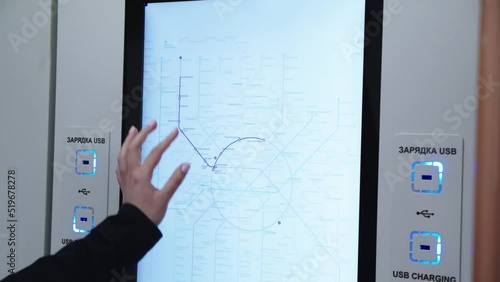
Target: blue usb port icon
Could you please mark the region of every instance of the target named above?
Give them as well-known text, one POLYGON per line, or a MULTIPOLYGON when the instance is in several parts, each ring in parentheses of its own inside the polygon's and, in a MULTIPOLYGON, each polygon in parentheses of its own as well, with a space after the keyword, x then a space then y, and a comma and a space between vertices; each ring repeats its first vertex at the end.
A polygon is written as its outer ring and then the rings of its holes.
POLYGON ((96 174, 97 168, 97 154, 95 150, 79 150, 77 151, 76 152, 76 156, 75 171, 77 175, 84 176, 93 176, 96 174))
POLYGON ((94 214, 94 210, 92 207, 82 206, 77 206, 74 208, 73 221, 73 231, 76 233, 89 233, 94 227, 94 220, 95 222, 94 214))
POLYGON ((420 250, 425 251, 429 251, 431 250, 431 246, 429 245, 420 245, 420 250))
POLYGON ((422 175, 422 180, 429 180, 429 181, 433 179, 432 175, 422 175))
POLYGON ((413 163, 412 167, 411 184, 411 188, 413 192, 425 194, 441 194, 443 187, 443 181, 444 167, 442 163, 434 161, 432 162, 417 162, 413 163))
POLYGON ((435 265, 440 264, 442 255, 442 239, 440 234, 436 232, 415 231, 410 233, 409 251, 410 249, 409 257, 410 261, 414 263, 422 264, 435 265))

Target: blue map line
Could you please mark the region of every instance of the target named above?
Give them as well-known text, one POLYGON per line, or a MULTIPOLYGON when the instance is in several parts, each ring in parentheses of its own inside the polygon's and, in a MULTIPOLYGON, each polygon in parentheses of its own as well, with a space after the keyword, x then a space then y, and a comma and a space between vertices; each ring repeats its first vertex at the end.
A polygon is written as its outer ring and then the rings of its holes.
MULTIPOLYGON (((329 136, 325 140, 320 146, 316 148, 306 160, 292 173, 291 177, 286 180, 279 188, 273 185, 275 189, 282 198, 287 201, 286 197, 281 193, 281 189, 290 182, 297 173, 301 171, 301 170, 331 139, 338 131, 340 127, 340 99, 338 99, 337 110, 337 126, 329 136)), ((286 208, 290 208, 299 220, 302 222, 309 232, 316 240, 319 244, 318 246, 322 247, 335 264, 338 269, 337 274, 339 280, 340 278, 340 267, 338 263, 333 256, 326 247, 322 245, 318 237, 308 226, 306 222, 290 203, 288 203, 286 208)), ((267 177, 263 172, 258 176, 263 175, 267 177)))
MULTIPOLYGON (((219 235, 219 231, 221 227, 225 224, 224 220, 216 229, 215 233, 214 248, 214 262, 213 281, 218 281, 216 280, 217 272, 217 244, 218 240, 217 238, 219 235)), ((238 245, 238 249, 239 251, 239 247, 238 245)), ((238 235, 239 237, 239 234, 238 235)))
MULTIPOLYGON (((163 57, 161 57, 160 60, 160 86, 159 90, 160 94, 160 107, 159 122, 158 124, 161 129, 162 117, 162 94, 162 88, 163 63, 163 57)), ((160 187, 160 181, 161 169, 161 165, 159 165, 158 168, 158 176, 157 187, 160 187)), ((161 143, 161 136, 159 133, 159 139, 158 143, 161 143)))
MULTIPOLYGON (((338 262, 327 248, 327 246, 323 245, 321 241, 318 237, 308 225, 297 210, 288 202, 287 205, 287 209, 290 208, 295 215, 302 223, 306 227, 307 231, 311 234, 318 244, 318 246, 322 248, 327 254, 337 267, 337 275, 340 280, 340 266, 338 262)), ((266 177, 277 192, 283 199, 283 200, 288 201, 285 196, 281 192, 281 190, 286 183, 290 181, 293 177, 293 176, 288 179, 279 189, 266 174, 262 174, 266 177)), ((325 143, 318 148, 318 152, 324 144, 329 141, 330 138, 336 133, 336 129, 330 136, 325 143)), ((292 175, 295 175, 300 169, 299 169, 292 175)), ((303 165, 309 161, 307 160, 303 165)), ((312 155, 309 159, 313 157, 312 155)), ((312 154, 315 155, 316 153, 312 154)))
POLYGON ((178 108, 178 120, 177 120, 179 132, 183 135, 203 161, 206 165, 208 167, 214 170, 217 168, 217 163, 220 158, 227 149, 236 143, 241 141, 248 140, 256 140, 261 142, 265 142, 266 140, 262 138, 256 137, 247 137, 239 138, 226 146, 222 150, 218 155, 213 165, 211 165, 201 153, 200 153, 198 149, 184 131, 181 126, 181 112, 182 90, 182 78, 194 78, 190 76, 182 76, 182 55, 179 58, 179 80, 178 101, 179 99, 178 108))
MULTIPOLYGON (((211 166, 207 161, 201 154, 193 143, 190 139, 181 128, 181 112, 182 78, 193 78, 189 76, 182 76, 182 57, 179 57, 180 62, 179 71, 179 93, 178 124, 179 130, 191 145, 195 151, 202 159, 206 165, 214 170, 217 168, 217 162, 220 157, 226 150, 237 142, 249 139, 257 140, 263 142, 267 140, 261 138, 255 137, 250 137, 240 138, 234 141, 225 147, 221 152, 215 163, 211 166)), ((276 192, 278 192, 292 179, 295 174, 299 172, 306 163, 308 163, 311 158, 318 153, 319 150, 333 137, 339 128, 340 102, 339 98, 337 106, 337 126, 330 136, 326 139, 324 143, 319 146, 310 156, 292 175, 276 192)), ((294 139, 281 150, 277 157, 294 141, 307 126, 312 120, 311 119, 308 123, 294 139)), ((187 202, 188 207, 194 202, 197 197, 207 189, 203 189, 202 191, 199 191, 195 198, 187 202)), ((240 192, 246 192, 251 185, 251 183, 248 188, 240 192)), ((179 208, 177 209, 181 210, 184 208, 179 208)))
MULTIPOLYGON (((222 150, 213 165, 209 164, 190 139, 187 135, 181 128, 181 111, 182 89, 182 78, 193 78, 186 76, 182 76, 182 57, 179 57, 180 63, 179 87, 178 98, 179 102, 178 107, 178 127, 180 132, 186 139, 191 145, 195 151, 200 157, 206 165, 214 170, 217 168, 217 161, 227 149, 236 143, 245 140, 251 140, 251 139, 260 141, 265 143, 265 139, 256 137, 249 137, 239 138, 226 146, 222 150)), ((338 131, 339 127, 340 104, 340 100, 338 100, 337 121, 337 127, 316 150, 310 155, 292 175, 286 182, 282 184, 279 188, 273 185, 277 191, 279 195, 285 199, 284 195, 280 191, 293 177, 295 175, 305 166, 338 131)), ((287 206, 292 210, 303 224, 307 227, 307 225, 305 221, 293 207, 289 203, 287 206)), ((325 247, 321 245, 328 255, 337 265, 339 268, 338 264, 331 254, 325 247)), ((309 231, 318 242, 320 241, 316 235, 310 229, 309 231)), ((197 220, 194 225, 196 225, 196 223, 202 216, 200 216, 197 220)), ((191 274, 193 276, 193 270, 191 274)), ((337 275, 341 275, 338 272, 337 275)), ((200 195, 202 192, 200 190, 200 195)), ((208 209, 204 212, 208 211, 208 209)))
MULTIPOLYGON (((308 163, 311 158, 318 153, 318 152, 336 133, 339 130, 340 126, 340 99, 338 99, 337 102, 337 125, 333 132, 327 138, 306 160, 295 172, 291 174, 290 178, 277 190, 278 192, 300 171, 304 165, 308 163)), ((274 161, 274 160, 286 150, 290 144, 292 144, 295 140, 301 133, 300 133, 294 137, 282 150, 280 150, 278 155, 273 159, 271 161, 263 170, 266 170, 274 161)), ((262 174, 261 172, 253 181, 252 181, 242 193, 240 193, 240 196, 245 192, 249 190, 253 184, 262 174)), ((301 132, 306 129, 307 126, 311 123, 313 118, 312 117, 308 124, 303 128, 301 132)))
MULTIPOLYGON (((216 142, 200 122, 200 118, 201 114, 200 114, 201 94, 201 87, 202 81, 201 83, 202 77, 202 58, 200 55, 198 63, 198 79, 199 77, 198 86, 198 103, 197 120, 198 124, 208 137, 207 140, 208 140, 212 141, 215 145, 219 147, 216 142)), ((202 143, 205 144, 206 142, 202 143)))
MULTIPOLYGON (((211 190, 219 190, 221 189, 206 188, 196 193, 196 196, 192 199, 182 204, 187 204, 187 206, 185 207, 179 207, 177 208, 173 207, 169 207, 169 209, 176 210, 187 210, 197 199, 204 191, 211 190)), ((288 148, 288 146, 292 144, 303 132, 309 125, 312 122, 313 118, 311 118, 297 134, 292 139, 289 143, 285 145, 285 146, 276 157, 278 157, 282 152, 288 148)), ((237 191, 240 192, 247 192, 250 187, 249 185, 245 190, 237 191)), ((260 193, 255 191, 254 191, 253 193, 260 193)), ((274 159, 270 162, 274 161, 274 159)), ((264 168, 267 169, 268 167, 264 168)), ((193 186, 195 185, 194 183, 193 186)))
MULTIPOLYGON (((190 144, 206 165, 214 170, 217 168, 217 162, 227 149, 238 142, 245 140, 257 140, 263 142, 267 141, 265 139, 256 137, 248 137, 240 138, 230 143, 222 149, 213 165, 209 164, 188 136, 181 128, 181 111, 182 89, 182 78, 191 78, 193 77, 182 76, 182 57, 180 57, 180 62, 179 89, 178 97, 179 101, 178 110, 178 127, 180 132, 190 144)), ((307 158, 285 183, 278 188, 273 183, 273 186, 281 197, 286 200, 280 190, 306 165, 337 132, 339 128, 340 100, 338 100, 337 117, 337 126, 334 130, 316 150, 307 158)), ((302 223, 307 227, 306 222, 292 206, 289 203, 288 206, 302 223)), ((338 263, 326 247, 321 244, 320 245, 337 266, 338 269, 339 267, 338 263)), ((311 230, 309 231, 319 244, 320 241, 317 235, 311 230)), ((262 236, 261 245, 261 253, 263 253, 263 238, 262 236)), ((263 267, 263 261, 261 258, 261 272, 263 267)), ((194 270, 193 268, 190 276, 193 278, 194 270)), ((336 275, 340 276, 339 270, 336 275)), ((216 269, 216 264, 213 265, 216 269)), ((266 178, 270 179, 264 174, 266 178)), ((196 222, 201 218, 200 216, 196 222)), ((204 191, 200 191, 200 194, 204 191)), ((219 228, 223 225, 221 224, 219 228)), ((193 249, 194 251, 194 244, 193 249)))

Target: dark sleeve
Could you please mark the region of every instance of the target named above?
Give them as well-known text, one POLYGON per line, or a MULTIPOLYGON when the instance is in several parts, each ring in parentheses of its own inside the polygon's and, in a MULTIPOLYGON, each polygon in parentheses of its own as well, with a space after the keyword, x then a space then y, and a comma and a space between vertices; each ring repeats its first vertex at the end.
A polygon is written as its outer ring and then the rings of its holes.
POLYGON ((84 239, 76 241, 65 247, 54 255, 45 257, 38 260, 33 264, 17 273, 6 278, 1 282, 26 282, 35 281, 39 282, 46 281, 55 282, 62 281, 66 282, 71 281, 101 281, 105 282, 116 281, 122 281, 124 270, 136 263, 151 249, 162 236, 157 226, 148 219, 139 209, 132 205, 124 204, 117 215, 109 217, 99 225, 84 239))

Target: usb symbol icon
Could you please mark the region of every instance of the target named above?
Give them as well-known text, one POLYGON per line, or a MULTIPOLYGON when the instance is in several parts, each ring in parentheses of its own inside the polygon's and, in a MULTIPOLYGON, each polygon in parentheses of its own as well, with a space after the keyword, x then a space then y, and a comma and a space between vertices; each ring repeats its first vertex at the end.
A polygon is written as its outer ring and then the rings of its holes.
POLYGON ((90 191, 86 189, 81 189, 83 190, 79 190, 78 193, 80 193, 86 196, 91 193, 90 192, 90 191))
POLYGON ((426 218, 430 218, 435 215, 434 213, 430 212, 428 211, 430 210, 424 210, 420 212, 415 213, 418 215, 421 215, 426 218))

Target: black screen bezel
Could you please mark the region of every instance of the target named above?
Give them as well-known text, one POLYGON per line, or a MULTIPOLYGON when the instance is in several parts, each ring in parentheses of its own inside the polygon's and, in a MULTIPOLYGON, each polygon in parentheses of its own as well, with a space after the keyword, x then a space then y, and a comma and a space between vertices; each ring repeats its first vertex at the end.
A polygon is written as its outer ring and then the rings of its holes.
MULTIPOLYGON (((383 10, 383 0, 366 0, 365 19, 365 39, 363 83, 361 170, 360 181, 360 214, 358 264, 358 282, 375 282, 376 270, 377 216, 379 143, 380 107, 380 101, 383 23, 380 16, 383 10)), ((142 124, 142 100, 143 66, 145 15, 145 6, 149 3, 170 2, 202 1, 204 0, 126 0, 125 26, 123 102, 122 137, 122 143, 127 135, 128 129, 133 125, 140 129, 142 124)), ((137 268, 136 266, 130 269, 131 277, 136 277, 137 268)))

